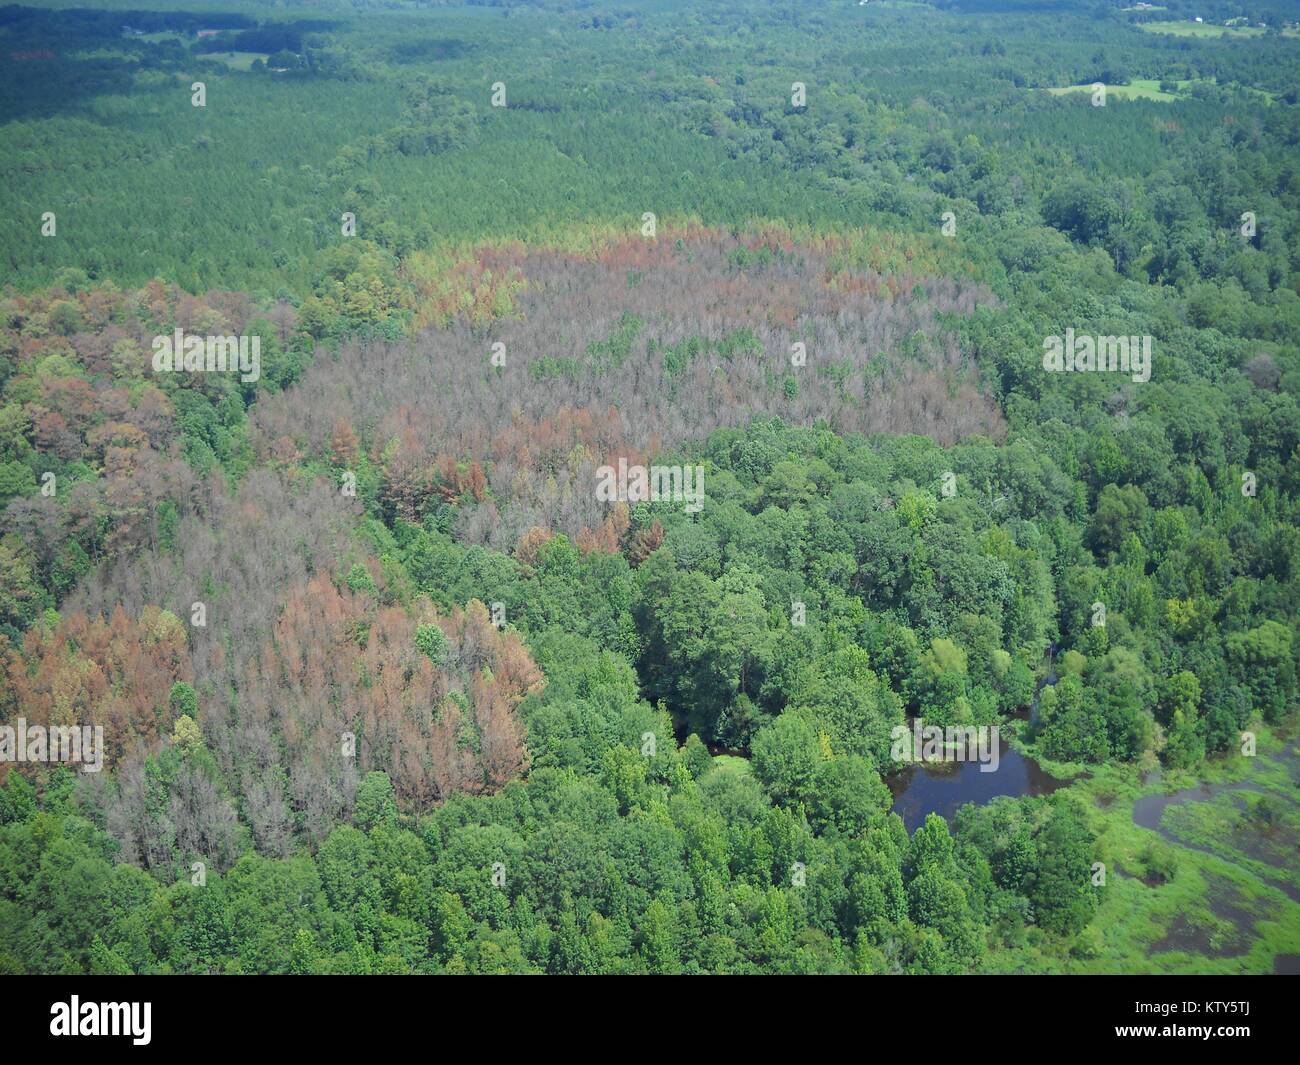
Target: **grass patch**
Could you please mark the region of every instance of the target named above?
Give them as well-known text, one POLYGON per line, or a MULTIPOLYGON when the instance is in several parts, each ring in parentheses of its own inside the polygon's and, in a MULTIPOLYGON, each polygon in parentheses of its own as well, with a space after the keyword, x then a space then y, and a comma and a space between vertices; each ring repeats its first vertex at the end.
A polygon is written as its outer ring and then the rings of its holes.
POLYGON ((260 59, 264 61, 268 58, 268 54, 252 52, 215 52, 211 53, 204 53, 198 58, 205 58, 219 61, 234 69, 244 71, 250 70, 254 60, 260 59))
POLYGON ((1139 24, 1140 28, 1148 32, 1195 38, 1214 38, 1228 36, 1247 38, 1263 36, 1266 31, 1258 27, 1232 27, 1187 21, 1154 21, 1139 24))
POLYGON ((154 44, 169 40, 184 44, 184 35, 178 31, 160 31, 162 32, 140 34, 136 33, 128 34, 124 32, 122 36, 127 40, 147 42, 154 44))
POLYGON ((711 772, 726 775, 748 775, 752 773, 752 767, 749 761, 745 758, 733 755, 715 755, 713 759, 713 764, 711 772))
POLYGON ((1037 928, 1006 929, 1007 942, 989 951, 982 968, 988 972, 1204 974, 1272 974, 1279 955, 1300 955, 1300 907, 1277 883, 1300 883, 1294 840, 1300 821, 1292 795, 1296 760, 1272 732, 1259 727, 1259 756, 1250 758, 1228 756, 1211 759, 1194 773, 1143 774, 1136 766, 1099 766, 1057 795, 1078 802, 1097 841, 1096 860, 1105 864, 1107 878, 1101 905, 1091 924, 1077 936, 1068 957, 1037 928), (1159 827, 1172 838, 1133 823, 1135 800, 1195 786, 1202 782, 1250 786, 1253 790, 1224 791, 1203 802, 1195 800, 1168 807, 1159 827), (1271 807, 1261 814, 1256 807, 1271 798, 1271 807))
MULTIPOLYGON (((1136 79, 1127 85, 1106 85, 1107 96, 1113 96, 1120 99, 1149 99, 1168 102, 1178 99, 1183 93, 1171 93, 1163 91, 1159 88, 1160 82, 1156 79, 1136 79)), ((1051 95, 1065 95, 1073 93, 1091 93, 1093 87, 1089 84, 1046 89, 1051 95)), ((1179 82, 1180 90, 1191 82, 1179 82)))

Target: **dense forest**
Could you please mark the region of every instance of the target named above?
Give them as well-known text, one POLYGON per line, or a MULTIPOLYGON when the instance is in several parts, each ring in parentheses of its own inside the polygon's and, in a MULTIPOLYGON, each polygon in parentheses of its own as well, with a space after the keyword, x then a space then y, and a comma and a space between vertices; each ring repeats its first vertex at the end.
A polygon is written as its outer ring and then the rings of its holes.
POLYGON ((1300 970, 1300 3, 1290 0, 959 0, 338 2, 83 0, 0 7, 0 974, 675 974, 1268 973, 1300 970), (993 735, 1002 763, 986 776, 899 757, 896 737, 923 724, 993 735), (599 489, 607 470, 694 470, 701 497, 599 489), (44 738, 99 729, 97 758, 57 759, 44 738), (213 369, 214 336, 258 359, 213 369))

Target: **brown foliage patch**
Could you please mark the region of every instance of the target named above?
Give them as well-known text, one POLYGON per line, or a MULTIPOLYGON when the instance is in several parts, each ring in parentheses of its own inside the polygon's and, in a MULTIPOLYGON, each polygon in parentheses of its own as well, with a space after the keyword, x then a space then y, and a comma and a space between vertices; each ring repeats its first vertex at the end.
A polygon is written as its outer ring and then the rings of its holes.
MULTIPOLYGON (((865 253, 834 237, 799 247, 778 230, 737 238, 694 226, 669 239, 616 241, 592 256, 513 245, 483 249, 476 263, 485 279, 517 278, 514 316, 490 323, 469 313, 402 344, 346 345, 338 358, 320 359, 287 394, 265 398, 254 413, 254 445, 266 456, 287 436, 306 454, 340 457, 339 422, 343 421, 382 470, 383 498, 392 515, 416 520, 435 495, 464 507, 456 529, 460 538, 510 551, 531 528, 556 530, 602 551, 610 539, 608 507, 594 498, 595 470, 602 465, 645 463, 661 449, 774 414, 797 426, 824 421, 840 432, 925 434, 947 445, 973 433, 1003 439, 1005 425, 994 401, 982 394, 977 368, 939 318, 993 302, 986 289, 952 278, 853 269, 848 260, 865 253), (793 343, 806 344, 807 366, 791 366, 793 343), (505 344, 505 366, 491 365, 492 344, 505 344)), ((909 248, 891 248, 891 257, 907 262, 909 248)))

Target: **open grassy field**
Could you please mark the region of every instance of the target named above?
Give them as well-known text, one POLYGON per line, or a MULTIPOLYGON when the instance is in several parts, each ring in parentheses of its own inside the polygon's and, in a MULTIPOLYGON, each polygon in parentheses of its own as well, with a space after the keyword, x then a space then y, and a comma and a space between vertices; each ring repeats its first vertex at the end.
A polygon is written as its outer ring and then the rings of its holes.
MULTIPOLYGON (((1118 99, 1134 100, 1144 99, 1167 103, 1189 98, 1196 85, 1214 85, 1213 80, 1180 80, 1176 82, 1178 92, 1168 92, 1160 88, 1161 82, 1156 79, 1135 79, 1127 85, 1106 85, 1107 95, 1118 99)), ((1053 95, 1062 96, 1077 93, 1092 93, 1092 84, 1051 87, 1045 91, 1053 95)), ((1277 94, 1250 86, 1239 86, 1244 91, 1270 101, 1277 100, 1277 94)))
MULTIPOLYGON (((1175 94, 1163 91, 1159 87, 1160 82, 1155 79, 1136 79, 1128 85, 1106 85, 1107 95, 1120 99, 1148 99, 1169 102, 1179 99, 1181 94, 1175 94)), ((1054 95, 1065 95, 1073 93, 1092 93, 1092 85, 1074 85, 1070 86, 1050 88, 1045 90, 1054 95)), ((1182 89, 1191 82, 1179 82, 1179 88, 1182 89)))
MULTIPOLYGON (((1234 37, 1243 38, 1263 37, 1269 31, 1257 26, 1227 26, 1187 21, 1168 20, 1139 23, 1140 28, 1148 32, 1187 37, 1206 38, 1234 37)), ((1288 28, 1281 31, 1281 36, 1293 38, 1300 37, 1300 30, 1288 28)))
POLYGON ((1226 26, 1188 21, 1175 21, 1171 20, 1140 23, 1141 28, 1148 32, 1188 37, 1209 38, 1229 36, 1246 38, 1263 36, 1266 31, 1258 27, 1226 26))

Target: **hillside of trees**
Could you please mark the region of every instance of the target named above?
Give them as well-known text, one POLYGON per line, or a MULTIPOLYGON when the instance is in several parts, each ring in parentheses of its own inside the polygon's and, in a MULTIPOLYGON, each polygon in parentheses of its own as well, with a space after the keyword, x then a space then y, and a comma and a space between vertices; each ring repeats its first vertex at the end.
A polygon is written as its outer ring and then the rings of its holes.
MULTIPOLYGON (((852 973, 1267 972, 1300 953, 1300 770, 1293 748, 1300 688, 1300 45, 1293 2, 1196 6, 1268 27, 1252 37, 1152 33, 1126 4, 681 2, 263 5, 172 0, 149 9, 6 7, 0 17, 0 177, 7 191, 0 272, 0 726, 103 728, 101 769, 0 758, 0 972, 12 974, 852 973), (1054 784, 904 823, 892 731, 915 723, 996 728, 1054 784), (1150 375, 1045 371, 1045 338, 1072 334, 1152 339, 1150 375), (158 371, 157 337, 255 338, 261 372, 158 371), (621 464, 701 470, 703 502, 602 498, 601 471, 621 464), (1134 804, 1203 781, 1240 789, 1240 805, 1199 804, 1144 827, 1134 804)), ((1160 20, 1193 17, 1172 0, 1160 20)))

